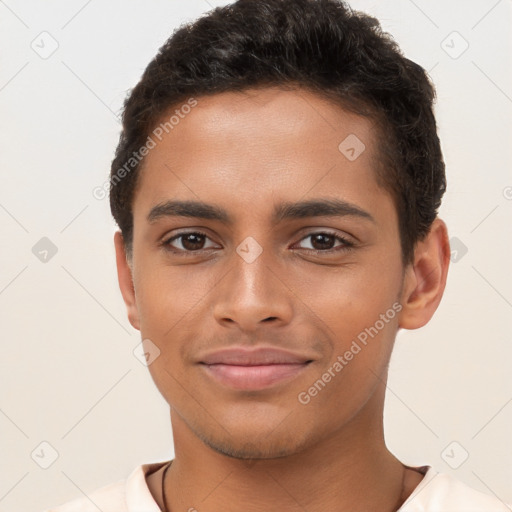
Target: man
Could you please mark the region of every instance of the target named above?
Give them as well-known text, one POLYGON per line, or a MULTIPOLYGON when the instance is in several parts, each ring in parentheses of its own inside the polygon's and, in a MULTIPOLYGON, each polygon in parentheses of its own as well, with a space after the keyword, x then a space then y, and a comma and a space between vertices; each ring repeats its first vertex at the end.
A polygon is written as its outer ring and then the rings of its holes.
POLYGON ((388 366, 397 330, 420 328, 430 320, 442 299, 450 256, 446 224, 436 216, 446 186, 443 161, 432 108, 434 89, 422 67, 403 57, 393 40, 381 31, 377 21, 335 0, 240 0, 177 30, 161 49, 125 102, 123 130, 111 171, 111 209, 121 230, 114 235, 119 283, 131 325, 140 330, 151 376, 169 406, 176 455, 172 461, 141 465, 124 481, 115 483, 53 510, 60 512, 97 510, 117 512, 275 510, 298 511, 506 511, 507 506, 426 465, 412 468, 399 461, 386 447, 383 432, 383 412, 388 366))

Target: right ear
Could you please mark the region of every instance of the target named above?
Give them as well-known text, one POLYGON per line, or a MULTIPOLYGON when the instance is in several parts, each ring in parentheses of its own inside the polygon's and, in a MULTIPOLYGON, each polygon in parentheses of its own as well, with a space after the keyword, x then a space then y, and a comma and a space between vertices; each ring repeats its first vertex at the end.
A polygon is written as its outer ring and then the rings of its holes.
POLYGON ((131 324, 135 329, 140 330, 140 324, 138 308, 137 308, 135 292, 133 282, 132 268, 127 258, 126 249, 123 237, 121 231, 117 231, 114 235, 114 240, 116 256, 116 260, 118 279, 120 290, 127 308, 128 318, 131 324))
POLYGON ((446 224, 440 219, 436 217, 425 239, 417 243, 414 252, 414 263, 408 267, 404 282, 401 303, 403 307, 399 319, 399 327, 407 329, 416 329, 425 325, 433 316, 442 298, 446 284, 451 253, 446 224))

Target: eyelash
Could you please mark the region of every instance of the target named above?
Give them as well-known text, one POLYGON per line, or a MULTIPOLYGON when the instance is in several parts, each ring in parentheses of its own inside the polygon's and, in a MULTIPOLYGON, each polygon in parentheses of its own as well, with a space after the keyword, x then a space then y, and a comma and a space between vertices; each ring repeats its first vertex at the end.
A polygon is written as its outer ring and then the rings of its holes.
MULTIPOLYGON (((344 252, 353 249, 354 243, 335 233, 328 231, 316 231, 307 234, 298 241, 300 242, 312 236, 322 234, 331 236, 335 238, 335 240, 340 242, 344 245, 327 250, 305 249, 308 252, 316 255, 321 254, 333 254, 339 252, 344 252)), ((188 257, 189 256, 195 256, 202 251, 206 251, 209 249, 201 249, 190 251, 173 248, 170 244, 172 241, 191 234, 203 236, 209 238, 207 234, 200 231, 191 231, 189 232, 182 232, 171 237, 163 241, 161 245, 165 250, 177 255, 188 257)))

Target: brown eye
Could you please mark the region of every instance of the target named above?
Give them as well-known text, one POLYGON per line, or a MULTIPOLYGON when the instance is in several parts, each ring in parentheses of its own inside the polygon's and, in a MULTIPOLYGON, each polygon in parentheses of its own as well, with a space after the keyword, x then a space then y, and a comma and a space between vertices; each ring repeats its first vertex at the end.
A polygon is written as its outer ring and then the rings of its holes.
POLYGON ((335 236, 322 233, 318 234, 310 235, 311 243, 314 249, 321 250, 325 250, 332 249, 333 245, 335 242, 335 236))
POLYGON ((214 246, 213 243, 210 247, 205 247, 205 243, 208 238, 206 234, 199 232, 188 232, 186 233, 182 233, 175 235, 164 242, 163 243, 164 247, 176 252, 190 252, 199 251, 214 246), (172 244, 176 241, 176 245, 172 244))
POLYGON ((189 233, 191 234, 181 235, 182 242, 182 246, 187 250, 195 250, 202 249, 204 244, 204 236, 199 234, 193 233, 189 233))
POLYGON ((318 252, 323 252, 327 253, 336 251, 345 250, 353 247, 353 243, 336 234, 327 232, 318 232, 314 233, 310 233, 300 241, 310 240, 309 247, 303 247, 303 248, 318 252), (334 245, 338 242, 338 245, 334 245))

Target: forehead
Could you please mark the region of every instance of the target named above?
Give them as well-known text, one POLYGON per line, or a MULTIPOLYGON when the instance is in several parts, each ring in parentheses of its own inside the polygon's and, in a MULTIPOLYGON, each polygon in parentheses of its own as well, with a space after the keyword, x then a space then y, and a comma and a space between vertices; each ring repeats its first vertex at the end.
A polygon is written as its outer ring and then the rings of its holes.
MULTIPOLYGON (((166 141, 182 147, 192 138, 203 140, 220 146, 223 141, 237 139, 256 143, 264 138, 268 141, 277 140, 280 146, 290 141, 294 144, 293 135, 297 138, 317 133, 332 148, 342 134, 356 133, 371 144, 373 136, 373 124, 371 120, 350 112, 337 104, 304 88, 288 90, 277 87, 264 87, 262 88, 248 89, 238 92, 230 91, 197 98, 197 105, 188 113, 178 119, 174 116, 175 125, 169 130, 175 137, 166 141)), ((174 112, 178 113, 184 105, 176 105, 163 115, 159 123, 162 127, 174 112)), ((320 141, 316 137, 315 144, 320 141)))
POLYGON ((249 89, 242 92, 227 92, 196 98, 197 104, 193 108, 180 110, 180 105, 176 105, 162 116, 159 126, 163 128, 172 115, 174 124, 169 123, 143 162, 134 204, 134 212, 142 207, 146 212, 154 204, 170 198, 205 199, 212 196, 233 206, 248 205, 272 208, 275 195, 290 201, 309 194, 320 195, 343 195, 353 191, 363 199, 370 191, 382 193, 376 182, 374 171, 376 161, 375 140, 375 129, 371 120, 347 111, 332 102, 304 89, 288 90, 270 87, 259 89, 249 89))

